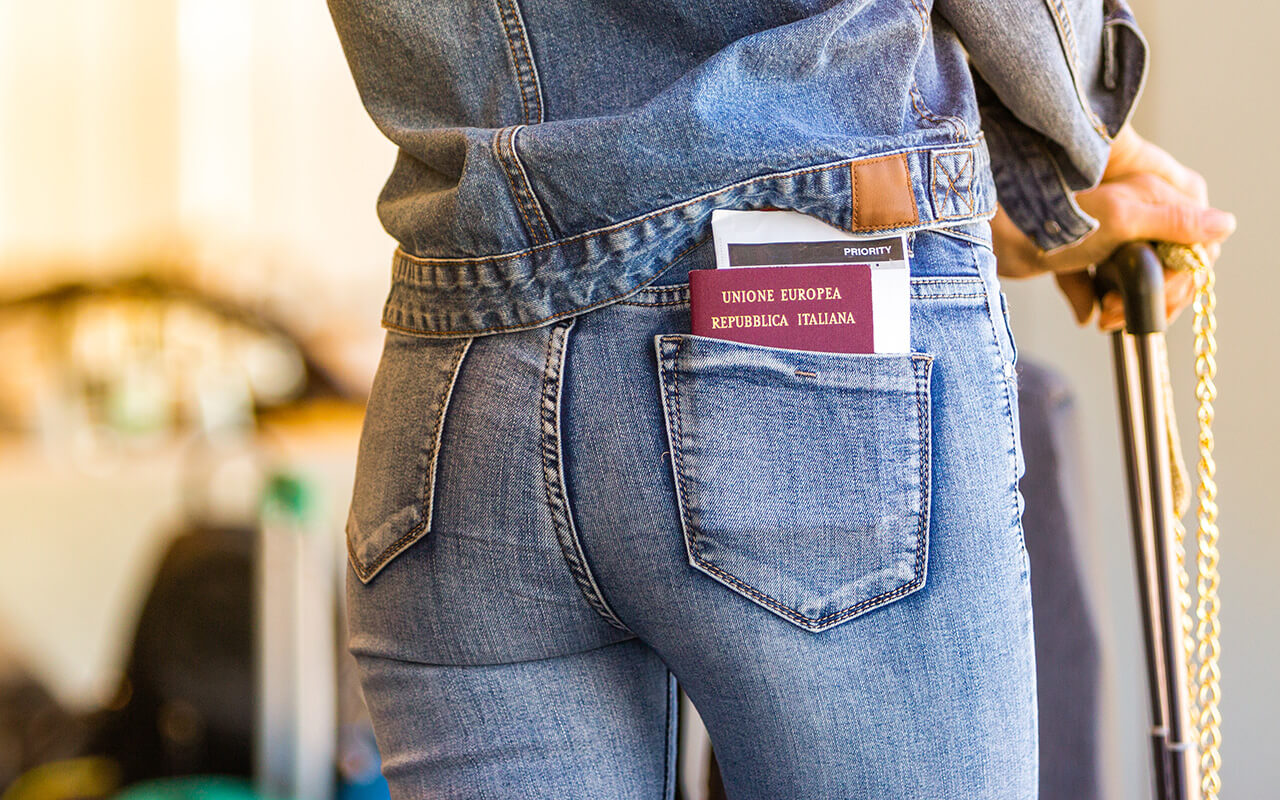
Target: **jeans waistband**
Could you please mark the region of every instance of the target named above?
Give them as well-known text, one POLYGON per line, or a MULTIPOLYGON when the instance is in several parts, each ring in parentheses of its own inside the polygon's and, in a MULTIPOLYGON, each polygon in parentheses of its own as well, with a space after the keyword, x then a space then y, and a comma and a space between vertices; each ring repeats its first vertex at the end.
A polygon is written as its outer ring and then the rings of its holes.
POLYGON ((634 219, 520 251, 479 257, 422 259, 397 249, 393 262, 392 287, 383 312, 383 327, 424 336, 462 337, 536 327, 622 299, 689 256, 709 258, 710 214, 717 208, 783 208, 808 213, 845 230, 886 234, 961 224, 988 218, 995 212, 996 196, 985 139, 981 135, 966 142, 895 150, 753 177, 664 207, 634 219), (859 196, 858 176, 871 174, 865 167, 874 165, 878 186, 885 187, 884 163, 894 163, 915 210, 912 219, 900 215, 896 198, 888 218, 876 205, 877 197, 859 196))

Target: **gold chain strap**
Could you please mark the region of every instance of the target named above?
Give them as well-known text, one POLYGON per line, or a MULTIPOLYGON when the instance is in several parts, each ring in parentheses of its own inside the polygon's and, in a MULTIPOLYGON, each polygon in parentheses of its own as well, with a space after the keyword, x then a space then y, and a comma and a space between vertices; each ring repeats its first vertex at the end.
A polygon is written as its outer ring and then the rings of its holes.
POLYGON ((1196 599, 1193 631, 1190 590, 1184 543, 1187 533, 1180 519, 1190 502, 1186 473, 1176 432, 1171 392, 1166 376, 1165 395, 1168 412, 1171 457, 1174 466, 1175 546, 1179 567, 1178 580, 1183 611, 1183 643, 1191 684, 1187 688, 1200 757, 1201 789, 1203 800, 1218 800, 1220 791, 1220 660, 1218 514, 1212 423, 1214 418, 1216 359, 1215 274, 1204 247, 1160 243, 1157 248, 1161 260, 1170 269, 1192 271, 1194 279, 1193 321, 1198 429, 1196 571, 1196 599))

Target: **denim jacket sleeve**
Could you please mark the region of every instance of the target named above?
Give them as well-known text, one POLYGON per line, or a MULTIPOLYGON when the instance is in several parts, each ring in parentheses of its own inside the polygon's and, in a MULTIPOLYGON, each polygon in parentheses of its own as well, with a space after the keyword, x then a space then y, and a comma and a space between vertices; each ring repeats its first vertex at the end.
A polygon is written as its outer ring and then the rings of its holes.
POLYGON ((1097 227, 1098 222, 1083 211, 1074 200, 1073 192, 1094 186, 1100 180, 1110 153, 1111 140, 1129 118, 1146 78, 1148 45, 1124 0, 937 0, 935 8, 954 28, 968 51, 984 130, 987 134, 999 202, 1011 219, 1043 249, 1050 250, 1072 244, 1097 227))

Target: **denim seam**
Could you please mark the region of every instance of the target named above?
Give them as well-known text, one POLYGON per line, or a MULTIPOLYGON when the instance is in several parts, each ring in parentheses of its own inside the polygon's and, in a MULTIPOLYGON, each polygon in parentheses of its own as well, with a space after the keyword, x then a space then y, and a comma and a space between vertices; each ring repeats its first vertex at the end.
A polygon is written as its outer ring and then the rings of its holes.
POLYGON ((679 394, 677 361, 684 342, 684 336, 665 336, 660 340, 664 344, 663 369, 670 377, 673 400, 668 411, 669 418, 673 414, 676 441, 672 445, 673 465, 677 480, 677 491, 688 554, 697 565, 761 603, 787 617, 810 626, 827 628, 851 617, 913 591, 923 585, 927 543, 929 480, 928 460, 929 446, 925 417, 929 407, 919 364, 924 361, 926 379, 933 360, 929 354, 910 353, 916 380, 917 413, 921 440, 921 506, 915 553, 914 577, 907 583, 847 608, 816 618, 807 616, 753 587, 702 558, 697 549, 697 530, 689 516, 685 473, 682 453, 683 433, 679 394))
POLYGON ((991 242, 982 238, 958 231, 951 228, 944 227, 936 229, 935 233, 983 247, 989 251, 993 251, 993 246, 991 242))
POLYGON ((940 116, 929 110, 923 98, 914 79, 913 79, 909 92, 912 100, 912 104, 916 111, 924 118, 936 124, 945 124, 952 129, 952 136, 957 142, 962 141, 965 137, 960 128, 953 120, 951 116, 940 116))
POLYGON ((1112 139, 1106 128, 1090 104, 1081 84, 1079 57, 1074 28, 1068 8, 1059 0, 1045 0, 1052 16, 1064 50, 1067 57, 1067 63, 1078 102, 1086 113, 1092 127, 1108 144, 1112 139))
POLYGON ((444 420, 460 368, 474 337, 460 340, 449 375, 438 401, 439 409, 431 434, 426 473, 420 493, 420 502, 423 516, 422 520, 394 542, 386 547, 369 563, 365 564, 356 553, 350 536, 346 537, 348 553, 358 577, 366 584, 393 558, 420 538, 429 530, 432 519, 438 458, 444 420))
POLYGON ((928 532, 931 510, 931 403, 927 402, 929 398, 928 383, 932 367, 932 357, 923 363, 923 372, 919 361, 913 358, 912 362, 916 373, 917 414, 920 431, 921 449, 920 462, 921 504, 919 529, 917 535, 917 543, 915 573, 919 582, 923 583, 927 569, 928 532))
POLYGON ((631 632, 616 616, 604 598, 588 566, 578 536, 566 492, 562 450, 560 415, 563 392, 563 377, 569 334, 576 321, 572 318, 551 328, 548 339, 541 408, 542 446, 544 481, 548 507, 554 530, 567 566, 587 603, 610 625, 626 632, 631 632))
POLYGON ((541 204, 533 190, 527 174, 516 150, 516 138, 519 132, 526 125, 515 125, 496 131, 493 142, 493 151, 496 158, 502 166, 518 210, 525 224, 531 243, 541 244, 551 240, 550 228, 541 204))
MULTIPOLYGON (((909 89, 913 107, 922 117, 937 124, 948 124, 952 129, 955 141, 962 141, 969 137, 967 125, 962 119, 951 115, 940 116, 929 110, 914 78, 909 89)), ((929 12, 915 0, 911 0, 912 7, 920 18, 921 24, 921 52, 926 45, 930 27, 930 21, 929 12)))
POLYGON ((544 114, 540 83, 537 76, 536 65, 531 57, 527 35, 517 0, 495 0, 511 57, 513 70, 521 97, 524 124, 534 124, 544 121, 544 114), (516 47, 517 41, 520 46, 520 53, 516 47), (534 113, 530 113, 531 103, 534 113))
POLYGON ((528 204, 530 213, 537 222, 543 234, 543 241, 550 241, 552 237, 549 223, 541 202, 534 191, 518 150, 517 138, 519 133, 525 126, 518 126, 512 129, 509 142, 510 159, 520 176, 521 195, 520 201, 528 204))
POLYGON ((522 655, 508 660, 504 659, 500 664, 477 663, 466 663, 460 664, 454 660, 424 660, 411 655, 394 655, 383 652, 374 653, 363 649, 359 652, 360 657, 374 659, 417 667, 469 668, 500 666, 504 667, 516 664, 535 664, 575 657, 635 641, 633 637, 610 641, 599 644, 592 644, 571 653, 560 652, 551 654, 522 655))
MULTIPOLYGON (((763 174, 731 183, 687 199, 614 224, 525 249, 495 255, 444 258, 418 256, 407 252, 401 247, 396 248, 399 258, 412 263, 427 265, 442 265, 476 263, 490 263, 517 259, 545 250, 618 232, 655 218, 759 182, 792 178, 803 175, 846 168, 857 162, 893 155, 917 153, 939 149, 939 145, 927 145, 882 152, 786 171, 763 174)), ((968 142, 968 147, 973 148, 986 137, 981 132, 968 142)), ((885 228, 904 228, 909 226, 890 225, 867 230, 877 230, 885 228)), ((916 226, 927 229, 928 221, 916 226)))
POLYGON ((680 305, 688 304, 688 300, 684 299, 653 302, 618 301, 618 305, 638 307, 654 307, 680 305))
POLYGON ((971 283, 983 283, 982 277, 976 276, 941 276, 939 277, 914 277, 909 280, 913 284, 942 284, 971 283))
MULTIPOLYGON (((617 305, 636 307, 657 307, 683 305, 689 305, 688 284, 670 284, 671 287, 678 287, 677 291, 682 296, 677 299, 646 301, 630 300, 618 301, 617 305)), ((985 298, 985 294, 980 291, 970 293, 953 293, 918 295, 911 299, 920 300, 970 298, 985 298)), ((962 285, 972 283, 979 283, 981 279, 956 278, 951 280, 941 279, 912 279, 911 284, 934 285, 962 285)))
MULTIPOLYGON (((1010 448, 1008 454, 1010 462, 1012 485, 1016 493, 1019 481, 1017 473, 1017 457, 1016 453, 1017 441, 1013 412, 1013 399, 1009 382, 1015 379, 1004 368, 1011 361, 1006 361, 999 332, 996 326, 995 312, 992 305, 991 288, 984 294, 988 320, 1001 362, 1001 385, 1006 405, 1005 414, 1008 423, 1010 448)), ((1018 520, 1017 497, 1013 495, 1013 513, 1012 522, 1017 526, 1018 520)), ((1018 544, 1026 559, 1025 538, 1020 538, 1018 544)), ((1001 310, 1001 324, 1003 324, 1003 310, 1001 310)), ((977 267, 977 257, 975 252, 974 262, 977 267)))
POLYGON ((671 756, 672 750, 678 747, 678 735, 679 719, 678 710, 679 698, 675 685, 675 677, 669 668, 665 671, 667 684, 666 721, 666 735, 664 743, 664 784, 662 800, 667 800, 673 796, 673 782, 678 765, 678 757, 673 765, 671 756))
POLYGON ((688 285, 687 281, 679 283, 642 286, 636 293, 650 293, 659 294, 665 292, 674 290, 680 287, 688 285))

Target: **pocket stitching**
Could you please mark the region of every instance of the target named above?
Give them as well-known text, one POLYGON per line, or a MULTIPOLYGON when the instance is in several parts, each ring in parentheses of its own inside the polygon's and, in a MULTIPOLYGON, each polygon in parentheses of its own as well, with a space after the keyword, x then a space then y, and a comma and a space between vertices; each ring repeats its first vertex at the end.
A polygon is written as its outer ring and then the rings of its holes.
MULTIPOLYGON (((701 557, 697 548, 697 530, 689 516, 682 453, 682 448, 673 443, 672 456, 675 467, 680 513, 686 537, 686 549, 697 567, 713 574, 783 615, 807 625, 826 628, 869 609, 910 593, 922 586, 926 575, 930 505, 931 445, 926 426, 930 424, 929 396, 923 385, 930 375, 933 356, 920 353, 910 353, 915 374, 918 426, 921 439, 920 494, 920 507, 915 554, 914 576, 909 582, 876 596, 859 602, 853 606, 817 618, 806 616, 715 566, 701 557)), ((670 377, 673 399, 668 415, 674 414, 676 438, 683 443, 683 434, 678 385, 678 371, 675 366, 685 337, 669 336, 660 339, 664 346, 663 369, 670 377)))
POLYGON ((431 448, 427 461, 428 466, 420 494, 420 503, 423 508, 423 519, 398 539, 387 546, 366 565, 355 552, 352 535, 346 537, 347 552, 355 572, 362 582, 367 584, 388 563, 397 555, 422 537, 428 531, 432 518, 435 480, 443 423, 454 385, 463 360, 474 338, 469 337, 461 340, 453 359, 454 363, 438 401, 439 411, 430 436, 431 448))

